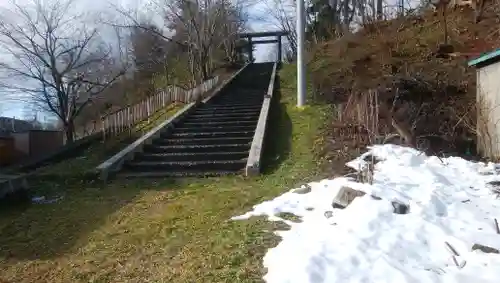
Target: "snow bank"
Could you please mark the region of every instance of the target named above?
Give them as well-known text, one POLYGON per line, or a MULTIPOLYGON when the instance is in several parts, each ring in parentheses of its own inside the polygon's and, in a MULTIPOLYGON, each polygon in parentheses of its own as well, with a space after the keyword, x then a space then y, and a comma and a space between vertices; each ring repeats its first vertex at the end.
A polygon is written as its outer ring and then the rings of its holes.
POLYGON ((355 169, 365 166, 363 160, 369 153, 382 160, 376 164, 373 184, 359 184, 348 178, 339 178, 310 183, 310 192, 304 192, 304 188, 291 190, 272 200, 256 205, 252 211, 232 219, 239 220, 266 214, 272 221, 283 221, 291 226, 291 230, 275 232, 283 238, 278 245, 268 251, 263 260, 268 272, 264 277, 267 283, 316 283, 379 282, 383 283, 424 282, 500 282, 500 255, 471 249, 474 244, 481 244, 500 250, 500 235, 496 234, 495 218, 500 219, 500 202, 492 192, 488 182, 500 179, 494 164, 473 163, 456 157, 448 158, 428 157, 413 149, 392 145, 372 146, 371 151, 347 164, 355 169), (332 209, 332 201, 342 185, 367 193, 357 198, 345 209, 332 209), (409 214, 395 214, 391 204, 394 200, 410 205, 409 214), (302 222, 296 223, 276 216, 283 212, 292 213, 301 218, 302 222), (460 255, 455 257, 445 243, 449 244, 460 255))

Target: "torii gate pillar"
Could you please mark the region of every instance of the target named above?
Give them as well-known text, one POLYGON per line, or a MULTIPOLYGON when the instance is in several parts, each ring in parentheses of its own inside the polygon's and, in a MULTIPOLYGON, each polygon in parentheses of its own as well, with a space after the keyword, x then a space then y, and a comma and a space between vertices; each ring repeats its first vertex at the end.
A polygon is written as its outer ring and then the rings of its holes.
POLYGON ((282 62, 282 38, 279 34, 279 36, 277 36, 278 44, 278 50, 277 54, 278 54, 277 62, 280 63, 282 62))
POLYGON ((253 62, 254 61, 253 56, 253 48, 252 37, 250 36, 248 36, 248 41, 249 45, 248 43, 249 52, 248 50, 249 58, 250 62, 253 62))

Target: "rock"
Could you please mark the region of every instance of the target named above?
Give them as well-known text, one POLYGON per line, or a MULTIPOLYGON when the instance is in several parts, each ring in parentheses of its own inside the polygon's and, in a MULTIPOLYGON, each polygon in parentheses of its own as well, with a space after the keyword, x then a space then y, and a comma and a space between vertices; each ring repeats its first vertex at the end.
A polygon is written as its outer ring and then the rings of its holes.
POLYGON ((409 213, 410 207, 409 205, 401 203, 396 201, 393 201, 391 202, 394 209, 393 208, 393 213, 400 214, 405 214, 409 213))
POLYGON ((331 211, 326 211, 324 214, 324 215, 327 219, 333 217, 333 212, 331 211))
POLYGON ((346 208, 356 197, 360 197, 365 195, 366 193, 361 191, 355 190, 349 187, 344 186, 340 189, 338 193, 333 200, 332 205, 333 208, 337 208, 342 209, 346 208))
POLYGON ((370 195, 373 199, 377 200, 381 200, 382 198, 375 195, 370 195))
POLYGON ((291 226, 281 221, 274 221, 270 224, 272 231, 286 231, 291 229, 291 226))
POLYGON ((303 222, 301 218, 297 216, 292 213, 286 212, 281 212, 276 215, 276 216, 286 220, 291 221, 297 223, 303 222))
POLYGON ((472 246, 472 250, 479 250, 485 253, 494 253, 499 254, 500 252, 499 250, 494 248, 479 244, 475 244, 472 246))
POLYGON ((484 170, 480 170, 477 172, 481 175, 486 176, 490 175, 494 175, 494 172, 490 171, 492 170, 486 169, 482 169, 484 170))
POLYGON ((311 185, 310 187, 307 183, 306 185, 304 185, 294 191, 294 193, 301 194, 305 194, 311 192, 311 185))

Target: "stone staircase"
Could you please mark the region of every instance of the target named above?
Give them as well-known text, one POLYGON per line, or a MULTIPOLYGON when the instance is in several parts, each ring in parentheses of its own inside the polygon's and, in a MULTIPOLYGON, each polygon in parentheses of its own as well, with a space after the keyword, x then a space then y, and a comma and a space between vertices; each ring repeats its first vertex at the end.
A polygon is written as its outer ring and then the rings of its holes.
POLYGON ((216 176, 242 173, 246 165, 248 155, 259 117, 261 106, 269 84, 274 63, 249 64, 223 91, 206 103, 202 104, 168 130, 162 131, 161 136, 153 140, 151 144, 144 145, 142 152, 135 154, 133 159, 124 163, 122 169, 118 174, 119 177, 173 177, 196 176, 216 176))

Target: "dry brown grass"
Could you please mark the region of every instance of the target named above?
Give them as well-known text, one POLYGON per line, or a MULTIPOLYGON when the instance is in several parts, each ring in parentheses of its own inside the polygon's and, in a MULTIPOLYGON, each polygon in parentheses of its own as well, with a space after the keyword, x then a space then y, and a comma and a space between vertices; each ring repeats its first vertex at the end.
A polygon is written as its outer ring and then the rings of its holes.
MULTIPOLYGON (((450 148, 436 151, 451 151, 455 154, 465 150, 462 145, 474 137, 475 131, 465 121, 476 121, 475 93, 476 89, 474 68, 469 68, 466 63, 469 58, 500 46, 500 35, 496 32, 498 28, 498 16, 490 4, 486 9, 482 21, 477 24, 473 23, 474 18, 469 9, 458 9, 450 12, 447 18, 449 39, 448 43, 452 45, 452 56, 441 54, 444 33, 442 24, 438 15, 430 11, 389 21, 370 24, 359 32, 318 46, 312 52, 309 64, 316 93, 316 99, 335 104, 343 103, 345 116, 360 116, 352 123, 365 129, 359 131, 369 140, 373 140, 372 135, 386 135, 392 133, 401 133, 385 116, 394 114, 398 124, 404 124, 413 141, 409 143, 415 146, 420 142, 417 137, 425 137, 427 144, 450 144, 450 148), (383 111, 379 107, 375 108, 381 115, 373 112, 373 107, 366 103, 368 95, 374 91, 378 92, 377 102, 391 110, 383 111), (378 116, 378 123, 374 122, 371 116, 378 116)), ((358 143, 361 138, 352 138, 341 143, 358 143)), ((343 125, 341 121, 333 126, 333 132, 343 125)))

